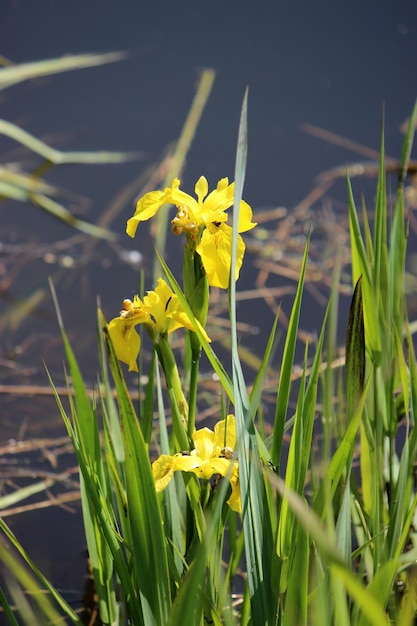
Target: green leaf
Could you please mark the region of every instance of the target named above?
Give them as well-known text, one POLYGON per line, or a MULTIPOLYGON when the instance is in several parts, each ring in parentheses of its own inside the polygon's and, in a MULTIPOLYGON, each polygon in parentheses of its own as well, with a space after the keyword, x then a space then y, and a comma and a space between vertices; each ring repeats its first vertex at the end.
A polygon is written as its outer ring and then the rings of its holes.
POLYGON ((349 422, 363 391, 364 383, 366 357, 362 289, 362 278, 360 277, 357 282, 354 291, 350 309, 346 337, 346 364, 345 368, 346 386, 346 405, 347 421, 349 422))
POLYGON ((294 540, 294 556, 292 562, 292 569, 285 599, 283 626, 302 626, 307 624, 308 585, 309 577, 305 574, 309 570, 310 542, 309 536, 301 524, 297 524, 297 531, 294 540))
POLYGON ((80 626, 82 623, 78 616, 48 580, 40 571, 24 549, 4 520, 0 516, 0 530, 7 538, 33 572, 38 580, 35 579, 31 574, 12 554, 9 547, 7 547, 3 541, 0 541, 0 559, 5 568, 13 574, 27 592, 31 593, 33 598, 42 612, 44 617, 52 622, 59 621, 62 617, 57 611, 52 599, 71 620, 71 622, 80 626), (43 593, 46 588, 50 595, 43 593))
POLYGON ((292 372, 293 368, 302 298, 307 261, 310 236, 307 237, 297 290, 290 317, 283 354, 276 405, 273 430, 273 439, 271 453, 271 459, 274 466, 279 466, 286 417, 292 382, 292 372))
POLYGON ((122 435, 126 457, 125 466, 128 515, 130 522, 132 542, 132 555, 137 586, 142 599, 143 617, 145 624, 163 624, 167 622, 171 603, 171 596, 166 546, 162 520, 148 454, 148 449, 141 430, 118 362, 111 341, 107 327, 103 327, 103 331, 109 357, 110 367, 116 386, 122 435))
POLYGON ((320 512, 324 510, 326 498, 332 499, 341 478, 345 471, 350 471, 358 431, 360 423, 372 377, 372 370, 364 387, 364 390, 357 404, 354 412, 341 440, 339 442, 336 450, 332 457, 328 468, 326 472, 326 481, 323 482, 321 487, 315 496, 314 501, 314 509, 320 512), (329 494, 326 493, 327 483, 329 486, 329 494))
MULTIPOLYGON (((234 402, 238 447, 240 492, 242 501, 243 526, 245 537, 245 550, 253 625, 271 623, 274 607, 274 599, 271 595, 268 582, 271 572, 271 556, 273 547, 271 527, 267 521, 267 501, 260 456, 248 397, 238 352, 236 309, 236 281, 232 278, 229 285, 229 298, 231 329, 234 402)), ((239 129, 235 171, 235 182, 232 233, 232 248, 231 277, 235 276, 237 249, 239 210, 242 197, 247 153, 247 101, 248 93, 246 89, 242 106, 239 129)))

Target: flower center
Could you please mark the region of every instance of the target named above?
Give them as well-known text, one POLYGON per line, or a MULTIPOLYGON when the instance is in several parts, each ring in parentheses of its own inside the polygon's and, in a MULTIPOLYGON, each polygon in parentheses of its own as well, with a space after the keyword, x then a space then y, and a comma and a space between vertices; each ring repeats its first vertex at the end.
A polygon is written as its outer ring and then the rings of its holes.
POLYGON ((198 227, 196 223, 190 216, 189 212, 187 208, 183 206, 184 207, 179 207, 177 213, 175 217, 171 222, 172 226, 172 232, 176 235, 180 235, 183 231, 188 236, 189 236, 193 239, 195 239, 198 233, 198 227))

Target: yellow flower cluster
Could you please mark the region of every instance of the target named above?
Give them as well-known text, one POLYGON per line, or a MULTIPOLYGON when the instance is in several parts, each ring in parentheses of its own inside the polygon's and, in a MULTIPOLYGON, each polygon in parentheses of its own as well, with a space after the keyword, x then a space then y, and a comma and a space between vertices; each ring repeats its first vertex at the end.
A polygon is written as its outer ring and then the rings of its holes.
MULTIPOLYGON (((201 175, 195 186, 196 199, 180 189, 180 179, 174 179, 171 187, 147 193, 137 202, 135 214, 128 220, 126 231, 133 238, 140 223, 153 217, 162 206, 172 204, 178 209, 171 223, 174 235, 185 234, 187 241, 184 252, 183 271, 184 294, 195 319, 191 321, 176 295, 163 279, 159 278, 156 288, 141 299, 136 295, 133 300, 125 300, 119 316, 111 320, 108 326, 109 333, 117 358, 128 365, 130 371, 138 371, 137 360, 140 348, 140 337, 134 328, 139 324, 144 324, 155 345, 166 379, 168 387, 172 392, 177 411, 172 413, 182 418, 173 424, 177 449, 188 445, 192 437, 194 448, 189 451, 170 455, 161 455, 152 465, 156 491, 163 491, 176 471, 193 472, 201 479, 208 481, 214 476, 224 476, 231 484, 231 495, 227 503, 234 511, 241 512, 238 463, 233 455, 236 443, 236 428, 234 415, 230 415, 216 424, 213 432, 207 428, 195 430, 195 403, 197 378, 195 374, 201 348, 199 336, 192 332, 190 342, 194 372, 189 379, 194 381, 193 391, 189 395, 195 400, 189 412, 174 356, 167 340, 169 334, 182 327, 196 332, 196 324, 206 340, 211 341, 204 330, 208 307, 209 286, 228 289, 231 278, 232 247, 233 235, 232 227, 228 223, 228 211, 234 204, 234 183, 229 184, 228 178, 221 179, 210 194, 207 179, 201 175)), ((245 251, 245 244, 240 234, 257 226, 252 220, 252 208, 242 199, 239 208, 236 267, 234 279, 238 279, 245 251)))

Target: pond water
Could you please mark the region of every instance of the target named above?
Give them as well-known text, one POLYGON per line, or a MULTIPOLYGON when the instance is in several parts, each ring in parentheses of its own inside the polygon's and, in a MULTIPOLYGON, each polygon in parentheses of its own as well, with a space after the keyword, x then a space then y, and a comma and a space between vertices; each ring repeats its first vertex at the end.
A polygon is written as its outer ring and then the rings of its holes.
MULTIPOLYGON (((238 318, 248 326, 242 333, 242 344, 256 351, 272 325, 274 307, 282 300, 284 313, 290 310, 296 272, 308 227, 313 224, 312 264, 317 263, 319 282, 311 282, 304 302, 302 324, 309 332, 320 328, 332 258, 340 245, 346 246, 346 194, 343 178, 334 178, 328 186, 316 182, 321 173, 352 162, 369 163, 378 149, 383 104, 385 108, 386 153, 398 159, 403 139, 401 128, 411 111, 416 96, 417 22, 414 0, 375 3, 370 0, 293 2, 200 2, 180 0, 174 3, 95 0, 89 2, 5 0, 0 11, 0 54, 16 63, 56 57, 69 53, 127 51, 129 56, 121 62, 31 81, 0 93, 1 117, 15 123, 54 146, 66 150, 120 150, 141 152, 140 160, 119 165, 60 167, 50 172, 47 181, 65 190, 60 200, 82 218, 97 223, 115 202, 119 204, 110 228, 121 235, 116 248, 100 241, 91 247, 87 240, 36 207, 9 201, 0 203, 0 289, 1 445, 12 439, 31 440, 63 436, 63 428, 53 399, 46 394, 47 382, 42 361, 46 362, 57 385, 63 384, 63 352, 47 282, 53 276, 69 336, 87 380, 94 383, 98 367, 95 348, 95 309, 98 295, 108 319, 118 313, 122 300, 138 291, 139 269, 127 263, 120 252, 138 249, 142 255, 147 290, 151 288, 153 248, 146 226, 132 242, 124 233, 126 219, 132 215, 139 177, 150 164, 160 161, 167 148, 179 135, 190 106, 201 70, 208 67, 216 71, 213 89, 189 153, 182 181, 189 193, 202 173, 212 186, 223 176, 233 177, 238 122, 244 90, 249 85, 249 154, 244 196, 261 219, 274 218, 261 224, 278 235, 269 242, 274 252, 267 267, 253 240, 238 289, 247 293, 257 285, 279 290, 272 301, 241 299, 238 318), (25 315, 21 304, 30 304, 30 315, 25 315), (341 137, 359 144, 350 147, 341 137)), ((8 516, 7 521, 43 569, 76 605, 81 599, 86 568, 81 515, 75 500, 62 508, 52 507, 8 516)), ((29 482, 42 473, 72 468, 73 460, 66 450, 40 442, 36 450, 3 455, 1 468, 7 488, 23 479, 14 468, 30 467, 29 482)), ((22 160, 27 169, 37 165, 10 140, 0 139, 0 163, 22 160)), ((375 182, 373 176, 354 179, 357 198, 364 189, 371 204, 375 182)), ((182 241, 171 241, 167 260, 177 272, 182 241)), ((67 489, 76 491, 76 475, 71 484, 67 489)), ((341 333, 346 313, 341 314, 341 333)))

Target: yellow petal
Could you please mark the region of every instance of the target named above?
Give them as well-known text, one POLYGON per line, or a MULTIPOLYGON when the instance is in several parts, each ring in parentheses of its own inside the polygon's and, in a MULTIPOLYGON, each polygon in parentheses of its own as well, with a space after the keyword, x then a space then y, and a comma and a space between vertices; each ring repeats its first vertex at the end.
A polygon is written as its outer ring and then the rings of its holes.
POLYGON ((205 197, 207 196, 208 190, 208 183, 205 177, 201 176, 197 182, 195 186, 195 192, 197 196, 199 204, 202 205, 205 197))
POLYGON ((213 190, 207 197, 204 202, 202 213, 204 222, 206 225, 210 222, 215 222, 224 221, 228 217, 223 213, 232 206, 234 201, 234 183, 229 185, 225 185, 226 178, 219 181, 217 189, 213 190))
MULTIPOLYGON (((227 289, 229 285, 229 280, 231 261, 232 235, 232 228, 223 223, 218 226, 209 223, 207 227, 203 232, 201 240, 196 249, 201 257, 208 281, 210 286, 227 289)), ((243 261, 245 245, 239 234, 238 241, 235 280, 239 278, 239 271, 243 261)))
POLYGON ((181 471, 193 471, 200 466, 204 461, 199 457, 193 454, 184 454, 178 453, 180 454, 175 455, 175 469, 181 471))
POLYGON ((218 181, 217 186, 217 191, 220 191, 224 189, 229 185, 229 181, 227 177, 224 178, 218 181))
POLYGON ((194 433, 193 438, 195 448, 197 456, 204 460, 210 459, 216 454, 215 437, 214 432, 207 428, 203 428, 198 430, 194 433))
MULTIPOLYGON (((172 319, 173 325, 169 328, 168 332, 170 333, 177 329, 177 328, 184 327, 192 331, 196 331, 195 330, 194 326, 188 316, 184 311, 178 310, 174 310, 168 314, 168 317, 172 319)), ((198 328, 208 343, 212 342, 205 330, 201 324, 196 320, 198 328)))
POLYGON ((245 232, 255 227, 257 223, 252 222, 252 210, 249 204, 248 204, 243 200, 241 200, 240 205, 239 213, 238 232, 240 233, 245 232))
POLYGON ((147 220, 154 216, 160 207, 169 201, 170 193, 171 190, 168 188, 164 191, 153 191, 146 194, 137 202, 136 209, 134 216, 127 221, 126 231, 129 236, 134 237, 139 222, 147 220))
POLYGON ((159 492, 166 488, 172 477, 175 470, 175 462, 174 457, 167 455, 161 455, 152 465, 152 470, 154 478, 156 491, 159 492))
POLYGON ((228 447, 234 450, 236 446, 236 424, 234 415, 231 414, 225 419, 218 421, 214 427, 215 439, 217 446, 221 449, 225 447, 228 447))
POLYGON ((138 371, 137 358, 140 348, 140 338, 134 327, 132 322, 120 317, 112 319, 108 326, 109 333, 117 358, 129 366, 129 371, 138 371))
POLYGON ((211 479, 213 475, 219 473, 213 465, 212 463, 213 459, 209 459, 204 461, 198 466, 192 470, 200 479, 209 480, 211 479))
POLYGON ((179 209, 187 209, 188 215, 188 222, 194 221, 198 225, 203 224, 202 219, 200 215, 201 211, 197 200, 188 194, 179 189, 179 182, 177 178, 178 185, 172 186, 170 198, 170 202, 175 205, 179 209))
POLYGON ((227 476, 229 472, 230 466, 232 462, 230 460, 223 458, 211 458, 210 462, 213 474, 219 474, 223 476, 227 476))
POLYGON ((240 485, 239 481, 238 466, 236 462, 232 475, 228 477, 231 485, 232 490, 232 494, 227 502, 231 509, 239 513, 242 513, 242 506, 240 492, 240 485))

